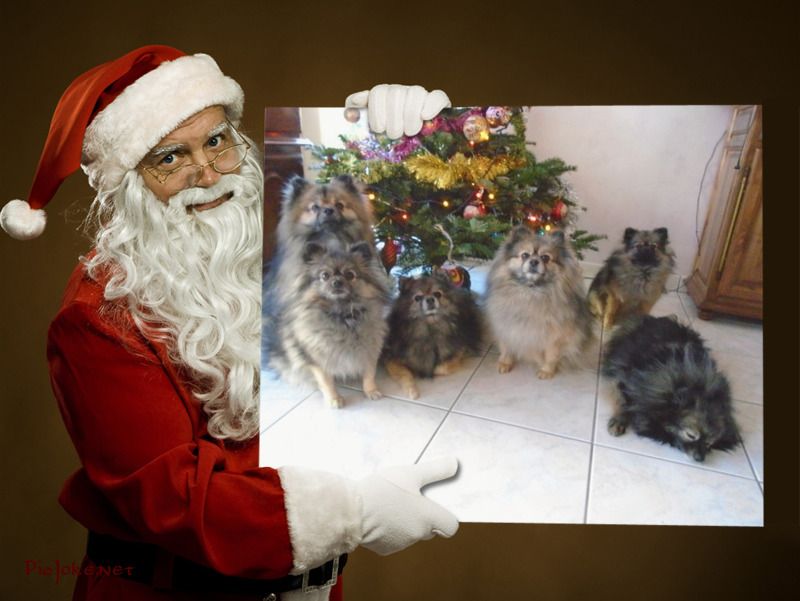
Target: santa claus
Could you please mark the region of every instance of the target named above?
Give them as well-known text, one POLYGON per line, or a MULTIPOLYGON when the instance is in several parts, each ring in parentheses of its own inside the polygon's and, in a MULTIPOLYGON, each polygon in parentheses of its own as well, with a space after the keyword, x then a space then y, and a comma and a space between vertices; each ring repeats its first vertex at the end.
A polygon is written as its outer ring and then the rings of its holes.
MULTIPOLYGON (((48 336, 48 356, 53 390, 82 467, 66 481, 59 501, 90 533, 74 599, 324 599, 341 597, 340 575, 348 552, 361 545, 385 555, 435 535, 452 536, 459 525, 454 516, 419 493, 423 485, 452 476, 458 467, 455 458, 389 469, 360 481, 299 467, 257 468, 263 174, 254 144, 238 130, 243 107, 243 90, 208 55, 189 55, 165 46, 147 46, 89 71, 74 80, 58 104, 28 200, 9 202, 0 213, 2 228, 21 240, 39 235, 45 226, 44 208, 62 181, 80 166, 97 192, 85 224, 95 245, 74 270, 48 336)), ((432 101, 420 88, 379 87, 348 102, 368 106, 376 128, 411 133, 422 124, 421 115, 439 111, 447 102, 443 94, 432 101)))

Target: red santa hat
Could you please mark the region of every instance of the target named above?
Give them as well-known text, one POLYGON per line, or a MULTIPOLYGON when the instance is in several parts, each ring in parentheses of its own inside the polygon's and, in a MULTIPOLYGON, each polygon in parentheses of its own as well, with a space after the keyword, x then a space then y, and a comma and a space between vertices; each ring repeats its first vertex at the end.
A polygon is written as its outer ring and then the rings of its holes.
POLYGON ((120 58, 91 69, 74 80, 62 96, 55 110, 49 131, 27 200, 11 200, 0 212, 0 226, 12 237, 23 240, 37 237, 44 229, 46 220, 44 210, 62 182, 80 167, 87 175, 91 186, 96 190, 110 190, 120 184, 126 172, 134 168, 157 143, 189 117, 210 106, 219 105, 224 107, 229 120, 236 126, 241 118, 244 100, 242 89, 233 79, 224 75, 211 57, 204 54, 189 55, 168 46, 152 45, 137 49, 120 58))

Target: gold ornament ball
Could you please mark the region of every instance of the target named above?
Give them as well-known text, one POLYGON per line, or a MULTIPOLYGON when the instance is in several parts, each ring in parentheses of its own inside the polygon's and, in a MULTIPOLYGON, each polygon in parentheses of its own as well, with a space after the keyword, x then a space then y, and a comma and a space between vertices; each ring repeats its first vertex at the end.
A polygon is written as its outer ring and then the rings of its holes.
POLYGON ((468 141, 473 142, 486 142, 489 138, 489 123, 482 115, 470 115, 465 121, 463 127, 463 132, 468 141))

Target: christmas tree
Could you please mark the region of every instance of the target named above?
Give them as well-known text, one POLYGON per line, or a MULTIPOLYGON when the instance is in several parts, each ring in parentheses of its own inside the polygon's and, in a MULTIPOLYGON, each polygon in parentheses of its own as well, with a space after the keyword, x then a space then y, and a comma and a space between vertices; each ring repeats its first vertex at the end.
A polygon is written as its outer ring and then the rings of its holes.
POLYGON ((376 234, 381 246, 381 257, 387 269, 397 266, 407 269, 440 266, 449 259, 492 259, 509 229, 522 222, 542 233, 556 228, 568 232, 579 258, 585 249, 597 250, 593 243, 602 237, 574 227, 579 205, 561 175, 576 168, 556 157, 539 161, 530 149, 531 142, 526 141, 525 115, 521 107, 495 107, 447 109, 434 119, 426 122, 418 135, 392 140, 383 135, 373 135, 360 139, 341 138, 345 148, 314 147, 314 156, 320 160, 319 182, 326 182, 339 175, 348 174, 365 184, 367 197, 372 201, 376 218, 376 234))

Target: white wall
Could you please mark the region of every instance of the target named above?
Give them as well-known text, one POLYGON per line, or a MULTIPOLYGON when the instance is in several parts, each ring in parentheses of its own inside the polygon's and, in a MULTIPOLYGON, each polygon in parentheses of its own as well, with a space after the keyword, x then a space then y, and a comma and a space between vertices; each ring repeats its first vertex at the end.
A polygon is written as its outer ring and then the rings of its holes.
POLYGON ((718 169, 723 142, 717 148, 700 191, 704 169, 717 142, 727 129, 733 110, 732 106, 610 106, 606 107, 536 107, 528 110, 527 139, 536 143, 531 149, 539 160, 557 156, 577 167, 577 171, 566 174, 565 179, 571 184, 580 204, 588 209, 578 217, 578 226, 593 233, 606 234, 610 239, 598 242, 599 252, 588 251, 583 258, 588 268, 601 263, 619 242, 625 228, 629 226, 639 229, 668 228, 677 261, 675 273, 684 277, 690 274, 705 219, 708 201, 718 169), (700 204, 696 224, 695 217, 699 189, 700 204))

